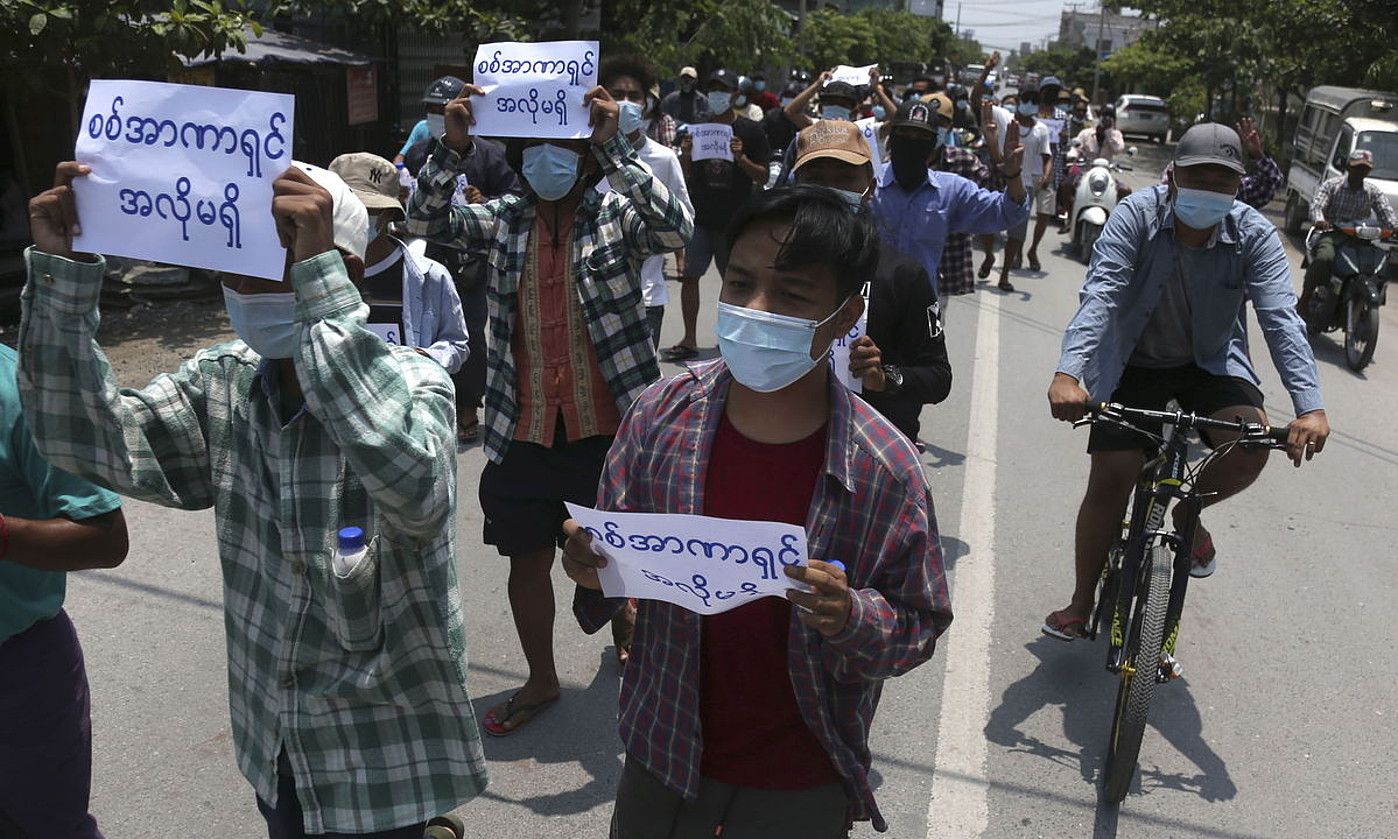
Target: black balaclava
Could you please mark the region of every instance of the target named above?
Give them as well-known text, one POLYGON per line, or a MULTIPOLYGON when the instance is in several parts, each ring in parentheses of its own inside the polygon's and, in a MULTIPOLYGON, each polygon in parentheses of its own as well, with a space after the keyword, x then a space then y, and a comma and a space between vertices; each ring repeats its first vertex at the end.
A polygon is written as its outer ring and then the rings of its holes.
POLYGON ((905 190, 910 192, 927 180, 927 162, 935 146, 935 137, 929 135, 925 137, 914 137, 893 135, 888 142, 892 169, 896 182, 905 190))

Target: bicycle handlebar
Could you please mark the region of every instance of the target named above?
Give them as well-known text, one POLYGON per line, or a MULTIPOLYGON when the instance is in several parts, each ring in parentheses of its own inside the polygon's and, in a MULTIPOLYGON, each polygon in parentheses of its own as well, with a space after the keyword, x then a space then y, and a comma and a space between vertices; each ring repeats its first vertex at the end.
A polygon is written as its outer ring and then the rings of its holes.
POLYGON ((1227 421, 1180 411, 1161 411, 1133 408, 1115 403, 1100 402, 1092 405, 1084 422, 1109 421, 1121 422, 1133 419, 1161 423, 1187 429, 1211 429, 1233 431, 1240 435, 1239 443, 1265 443, 1279 447, 1285 446, 1289 437, 1289 429, 1242 420, 1227 421))

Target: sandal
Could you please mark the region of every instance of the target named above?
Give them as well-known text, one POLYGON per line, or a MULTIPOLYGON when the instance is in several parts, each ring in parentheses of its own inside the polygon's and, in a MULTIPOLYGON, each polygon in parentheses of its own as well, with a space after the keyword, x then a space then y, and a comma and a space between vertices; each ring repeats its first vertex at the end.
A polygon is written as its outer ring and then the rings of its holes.
POLYGON ((1040 630, 1046 635, 1065 641, 1072 641, 1086 637, 1086 618, 1067 616, 1067 609, 1049 614, 1040 630))
POLYGON ((992 272, 995 262, 993 257, 987 257, 982 263, 978 272, 978 278, 983 280, 988 278, 992 272))
POLYGON ((678 344, 661 351, 661 360, 666 362, 673 363, 689 360, 697 357, 698 353, 696 348, 678 344))
POLYGON ((1034 272, 1041 272, 1042 270, 1041 264, 1038 259, 1036 254, 1031 253, 1028 258, 1029 264, 1029 269, 1034 272))
POLYGON ((1001 280, 997 286, 999 289, 1008 293, 1013 293, 1015 290, 1015 286, 1007 280, 1001 280))
POLYGON ((1191 577, 1200 579, 1210 577, 1216 570, 1216 559, 1217 553, 1213 543, 1212 536, 1206 530, 1203 540, 1192 550, 1191 555, 1192 562, 1190 570, 1191 577))
POLYGON ((511 735, 530 722, 542 711, 559 700, 559 696, 533 704, 516 706, 515 702, 519 694, 517 693, 507 701, 503 718, 496 719, 494 709, 489 710, 483 719, 481 726, 489 735, 500 737, 511 735), (521 715, 525 715, 522 720, 509 727, 505 726, 521 715))

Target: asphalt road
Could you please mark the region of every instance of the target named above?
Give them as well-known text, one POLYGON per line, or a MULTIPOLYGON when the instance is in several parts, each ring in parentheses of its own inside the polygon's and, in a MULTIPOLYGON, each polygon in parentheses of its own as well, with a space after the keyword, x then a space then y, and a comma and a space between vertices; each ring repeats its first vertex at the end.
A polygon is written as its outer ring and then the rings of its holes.
MULTIPOLYGON (((1143 747, 1139 785, 1118 811, 1098 806, 1096 789, 1115 686, 1102 667, 1102 646, 1049 640, 1038 633, 1044 614, 1065 604, 1071 585, 1071 526, 1086 475, 1085 435, 1049 419, 1044 396, 1084 273, 1049 234, 1042 274, 1019 273, 1014 295, 987 290, 949 302, 947 331, 957 380, 950 398, 922 415, 927 463, 958 617, 930 664, 886 685, 872 741, 879 798, 893 837, 1340 837, 1392 835, 1398 813, 1393 648, 1397 645, 1392 562, 1398 551, 1391 501, 1398 465, 1398 318, 1386 310, 1375 363, 1361 376, 1349 373, 1331 336, 1317 341, 1323 387, 1335 433, 1323 456, 1299 471, 1276 459, 1251 491, 1206 516, 1220 549, 1219 573, 1191 588, 1179 652, 1186 678, 1160 690, 1143 747)), ((220 587, 210 513, 182 513, 130 502, 132 554, 120 570, 73 575, 67 602, 84 642, 92 688, 95 747, 93 810, 111 839, 177 836, 265 836, 249 788, 236 771, 229 741, 220 587)), ((584 637, 564 610, 555 631, 565 700, 512 738, 486 740, 493 783, 483 796, 462 808, 477 837, 602 837, 622 759, 615 724, 618 671, 606 636, 584 637)), ((504 562, 481 544, 476 489, 484 458, 478 447, 460 455, 459 561, 469 627, 470 687, 481 711, 519 686, 524 673, 506 603, 504 562)), ((1253 336, 1272 416, 1284 421, 1290 404, 1253 336)), ((704 335, 711 333, 717 278, 705 278, 704 335)), ((1141 172, 1158 173, 1164 151, 1142 144, 1141 172)), ((678 296, 666 322, 667 338, 678 337, 678 296)), ((560 570, 555 581, 558 601, 568 603, 570 590, 560 570)), ((875 836, 866 823, 854 835, 875 836)))

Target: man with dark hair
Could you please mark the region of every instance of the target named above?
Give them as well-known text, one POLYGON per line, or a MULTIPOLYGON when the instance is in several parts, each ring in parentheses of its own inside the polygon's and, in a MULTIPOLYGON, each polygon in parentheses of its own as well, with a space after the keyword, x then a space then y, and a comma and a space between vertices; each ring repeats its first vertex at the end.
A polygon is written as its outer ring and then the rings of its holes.
POLYGON ((1040 82, 1032 100, 1037 104, 1036 122, 1047 130, 1051 157, 1051 168, 1045 174, 1042 188, 1034 195, 1034 211, 1036 216, 1031 242, 1026 256, 1031 271, 1041 271, 1037 250, 1048 226, 1057 220, 1058 202, 1057 187, 1066 176, 1066 154, 1071 140, 1070 131, 1070 115, 1058 104, 1063 85, 1055 76, 1047 76, 1040 82))
MULTIPOLYGON (((917 443, 922 405, 939 403, 948 396, 952 379, 937 295, 925 269, 881 242, 877 267, 863 292, 868 310, 866 333, 851 344, 850 373, 861 382, 863 398, 898 427, 912 441, 917 443)), ((827 126, 811 126, 798 135, 793 173, 796 183, 826 186, 841 194, 855 212, 864 213, 875 183, 869 149, 860 129, 853 124, 833 123, 827 126)))
MULTIPOLYGON (((484 445, 488 460, 479 483, 485 541, 510 560, 508 595, 530 676, 521 690, 487 712, 481 726, 494 737, 511 734, 560 697, 553 652, 554 603, 551 573, 566 502, 593 502, 605 454, 627 408, 660 375, 643 305, 640 265, 646 257, 683 247, 693 231, 684 205, 640 161, 633 145, 618 129, 619 106, 601 85, 587 92, 593 130, 589 140, 517 139, 508 144, 528 187, 526 194, 461 207, 451 203, 455 175, 472 148, 472 100, 485 92, 470 84, 446 109, 446 132, 421 173, 408 212, 410 229, 438 242, 473 251, 494 248, 487 274, 489 312, 484 445), (613 190, 603 195, 595 187, 604 174, 613 190)), ((615 627, 619 655, 626 650, 630 625, 623 615, 615 627)))
POLYGON ((698 74, 693 66, 685 66, 679 71, 677 88, 665 96, 661 102, 661 110, 679 123, 685 125, 708 121, 713 116, 704 92, 698 89, 698 74))
MULTIPOLYGON (((620 731, 627 755, 610 831, 616 839, 659 836, 843 837, 852 820, 872 819, 877 830, 887 829, 871 792, 868 739, 883 680, 905 673, 928 659, 951 614, 930 491, 914 448, 892 425, 834 381, 826 361, 835 338, 848 332, 864 310, 859 288, 876 267, 880 248, 873 226, 830 189, 799 186, 761 193, 738 211, 731 228, 733 250, 719 303, 717 332, 722 358, 647 389, 628 414, 608 459, 596 506, 613 511, 692 514, 815 525, 810 531, 810 565, 788 568, 788 599, 764 598, 706 618, 667 602, 641 601, 634 651, 621 686, 620 731)), ((573 611, 586 632, 597 631, 626 601, 602 596, 596 571, 606 560, 593 551, 588 533, 569 520, 564 567, 577 584, 573 611)))
POLYGON ((759 70, 752 75, 752 91, 750 95, 750 103, 756 105, 766 114, 780 105, 779 99, 768 87, 768 82, 766 74, 759 70))
POLYGON ((712 72, 706 84, 706 93, 712 122, 732 126, 731 160, 711 159, 692 161, 693 136, 686 134, 681 144, 680 158, 695 210, 693 238, 685 252, 684 266, 680 278, 684 334, 677 344, 663 351, 662 359, 668 362, 680 362, 697 357, 697 321, 700 304, 699 282, 712 260, 721 275, 727 266, 729 243, 725 229, 734 211, 768 181, 770 151, 765 134, 758 124, 738 114, 733 105, 738 89, 738 76, 725 68, 712 72))

